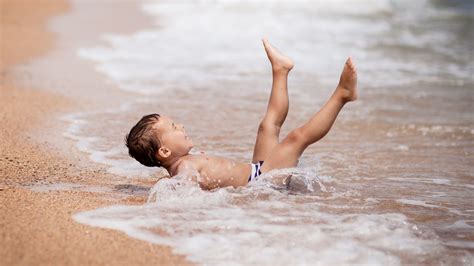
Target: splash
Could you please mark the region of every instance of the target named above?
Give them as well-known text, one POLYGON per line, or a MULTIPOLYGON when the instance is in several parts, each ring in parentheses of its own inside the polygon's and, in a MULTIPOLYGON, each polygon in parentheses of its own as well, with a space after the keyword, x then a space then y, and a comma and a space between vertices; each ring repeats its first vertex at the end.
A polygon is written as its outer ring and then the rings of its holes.
POLYGON ((203 191, 194 183, 182 176, 170 179, 162 179, 151 190, 147 204, 140 206, 112 206, 73 215, 76 221, 94 226, 114 229, 122 231, 133 237, 154 243, 171 246, 175 252, 185 255, 191 261, 203 264, 222 264, 230 261, 232 265, 263 264, 281 265, 296 264, 312 264, 316 261, 322 264, 352 263, 397 265, 404 262, 420 263, 444 251, 444 247, 427 233, 407 221, 404 215, 395 213, 375 214, 352 212, 341 214, 328 212, 321 200, 325 197, 338 197, 335 187, 331 190, 325 187, 333 187, 330 178, 321 179, 313 175, 315 170, 301 169, 285 169, 267 174, 255 182, 244 188, 227 188, 210 191, 203 191), (281 176, 291 174, 290 182, 280 183, 281 176))

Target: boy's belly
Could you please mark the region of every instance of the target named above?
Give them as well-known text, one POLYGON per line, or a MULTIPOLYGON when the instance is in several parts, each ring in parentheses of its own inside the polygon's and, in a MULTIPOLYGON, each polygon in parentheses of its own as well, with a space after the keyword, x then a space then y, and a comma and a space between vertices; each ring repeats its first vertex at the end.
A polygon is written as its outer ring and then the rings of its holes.
POLYGON ((205 156, 205 162, 200 172, 200 176, 198 177, 198 181, 201 187, 205 189, 212 189, 220 187, 232 186, 236 187, 240 186, 244 186, 247 184, 248 180, 251 170, 250 164, 246 164, 237 162, 223 158, 217 157, 205 156))

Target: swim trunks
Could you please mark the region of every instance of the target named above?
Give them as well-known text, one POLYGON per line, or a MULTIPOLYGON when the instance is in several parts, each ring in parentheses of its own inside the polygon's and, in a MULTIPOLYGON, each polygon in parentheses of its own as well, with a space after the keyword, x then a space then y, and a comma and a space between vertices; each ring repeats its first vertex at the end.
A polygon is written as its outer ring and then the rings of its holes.
POLYGON ((251 175, 249 177, 248 182, 250 182, 254 180, 256 180, 256 178, 262 174, 260 169, 264 162, 265 161, 260 161, 257 163, 251 163, 251 175))

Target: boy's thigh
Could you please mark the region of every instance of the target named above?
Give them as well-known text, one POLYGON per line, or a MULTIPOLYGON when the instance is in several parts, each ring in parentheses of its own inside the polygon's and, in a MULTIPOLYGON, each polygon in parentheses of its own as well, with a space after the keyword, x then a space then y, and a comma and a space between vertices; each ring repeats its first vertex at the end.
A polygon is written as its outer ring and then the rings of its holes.
POLYGON ((257 134, 252 161, 254 163, 261 161, 265 161, 271 152, 279 143, 279 128, 263 128, 260 126, 257 134))
POLYGON ((265 161, 268 157, 271 152, 278 144, 278 137, 272 137, 274 136, 266 137, 259 135, 257 138, 255 145, 254 150, 252 161, 254 163, 261 161, 265 161))
POLYGON ((275 146, 269 153, 262 166, 261 171, 263 173, 276 169, 288 168, 297 166, 298 160, 301 155, 305 145, 302 143, 288 137, 280 143, 275 146))

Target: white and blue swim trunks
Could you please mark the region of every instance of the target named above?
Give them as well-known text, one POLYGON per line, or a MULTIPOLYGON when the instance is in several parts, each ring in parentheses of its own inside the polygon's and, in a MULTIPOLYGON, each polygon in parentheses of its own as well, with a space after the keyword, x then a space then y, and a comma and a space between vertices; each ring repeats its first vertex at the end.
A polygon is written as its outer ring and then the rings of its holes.
POLYGON ((260 169, 264 162, 265 161, 260 161, 257 163, 251 163, 251 175, 249 177, 248 182, 250 182, 256 180, 256 178, 262 174, 260 169))

